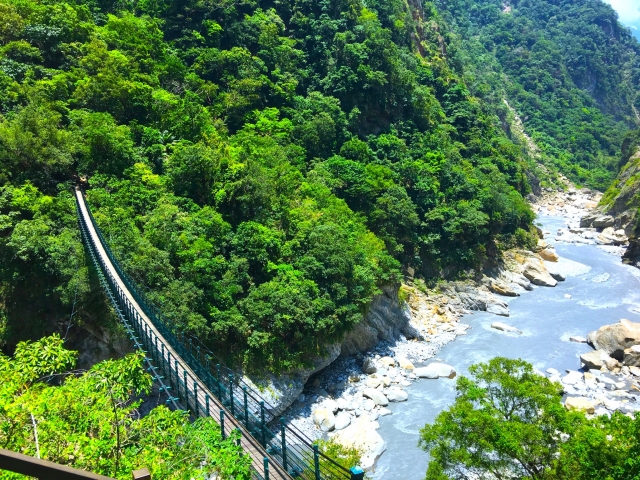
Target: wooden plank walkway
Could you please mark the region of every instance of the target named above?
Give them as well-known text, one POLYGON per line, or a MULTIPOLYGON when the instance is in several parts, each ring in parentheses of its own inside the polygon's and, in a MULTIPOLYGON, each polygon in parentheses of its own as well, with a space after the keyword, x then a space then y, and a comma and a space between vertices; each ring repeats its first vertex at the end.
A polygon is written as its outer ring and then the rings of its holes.
POLYGON ((190 396, 193 396, 194 388, 197 392, 197 399, 204 406, 208 395, 211 417, 220 424, 220 410, 224 411, 224 420, 225 432, 229 435, 234 430, 238 429, 242 432, 241 445, 246 453, 250 455, 253 467, 261 477, 265 479, 264 458, 269 458, 269 480, 290 480, 291 476, 269 456, 258 440, 253 437, 240 422, 235 419, 225 407, 198 377, 158 330, 137 302, 134 297, 118 274, 116 269, 111 262, 102 244, 89 215, 83 194, 77 187, 76 194, 80 211, 92 241, 110 275, 115 281, 118 287, 154 337, 165 345, 164 350, 157 352, 158 356, 162 356, 162 361, 171 362, 170 365, 175 365, 177 359, 176 377, 181 378, 185 373, 192 383, 187 388, 190 396))

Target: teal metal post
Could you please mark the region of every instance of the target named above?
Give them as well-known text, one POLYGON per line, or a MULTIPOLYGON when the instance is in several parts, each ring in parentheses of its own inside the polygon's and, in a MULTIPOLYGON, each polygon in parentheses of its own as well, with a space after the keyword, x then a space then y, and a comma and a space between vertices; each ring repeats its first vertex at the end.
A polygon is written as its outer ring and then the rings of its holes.
POLYGON ((353 466, 350 470, 351 475, 350 480, 364 480, 364 473, 365 473, 363 469, 357 466, 353 466))
POLYGON ((205 394, 205 400, 206 416, 209 417, 210 415, 210 407, 209 403, 210 399, 208 394, 205 394))
POLYGON ((313 444, 314 456, 315 477, 315 480, 321 480, 320 475, 319 453, 319 449, 317 444, 313 444))
POLYGON ((244 406, 244 419, 246 428, 249 429, 248 405, 248 403, 247 386, 243 386, 244 406))
POLYGON ((286 437, 286 430, 284 417, 281 417, 280 422, 281 420, 281 445, 282 451, 283 467, 286 472, 287 470, 287 460, 286 437))
POLYGON ((222 395, 220 379, 220 364, 217 364, 216 367, 217 375, 216 377, 217 383, 218 397, 221 401, 222 399, 222 395))
POLYGON ((187 374, 186 370, 183 370, 183 380, 185 397, 185 401, 187 409, 188 409, 188 389, 187 378, 187 374))
POLYGON ((265 480, 269 480, 269 462, 267 457, 264 457, 263 461, 264 463, 264 478, 265 480))
POLYGON ((222 408, 219 413, 220 413, 220 421, 221 435, 224 440, 226 438, 224 428, 224 411, 222 408))
POLYGON ((230 407, 231 415, 235 417, 234 397, 233 390, 233 374, 229 374, 228 376, 229 380, 229 389, 230 403, 230 407))
POLYGON ((265 425, 265 412, 264 401, 260 401, 261 413, 261 434, 262 444, 265 448, 266 446, 265 425))
POLYGON ((241 445, 241 440, 242 432, 240 428, 235 429, 237 430, 238 434, 238 438, 236 440, 237 446, 240 447, 241 445))
POLYGON ((196 381, 194 379, 193 386, 194 397, 195 409, 195 416, 198 417, 199 415, 199 404, 197 394, 198 385, 196 381))

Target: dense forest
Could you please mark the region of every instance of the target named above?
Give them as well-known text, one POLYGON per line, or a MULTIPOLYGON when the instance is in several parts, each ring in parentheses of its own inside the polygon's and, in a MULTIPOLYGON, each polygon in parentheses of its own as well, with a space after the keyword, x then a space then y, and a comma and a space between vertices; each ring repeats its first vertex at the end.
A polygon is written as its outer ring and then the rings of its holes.
POLYGON ((359 321, 380 286, 398 283, 401 266, 411 266, 430 279, 476 267, 503 248, 531 242, 532 213, 522 196, 529 192, 522 148, 510 141, 489 105, 470 93, 459 67, 448 60, 446 28, 433 4, 411 5, 401 0, 362 3, 358 0, 326 2, 139 2, 134 6, 122 3, 2 0, 0 83, 0 170, 2 340, 8 346, 69 324, 95 321, 101 314, 99 290, 88 268, 77 230, 71 186, 82 181, 96 218, 118 258, 169 318, 242 364, 284 370, 300 366, 359 321))
POLYGON ((107 323, 110 314, 85 258, 76 223, 71 187, 79 182, 85 186, 94 214, 118 258, 166 316, 236 363, 274 370, 298 368, 358 323, 381 286, 398 284, 403 267, 410 267, 428 280, 462 275, 496 257, 502 248, 531 245, 533 215, 524 199, 538 161, 593 186, 604 186, 614 177, 623 133, 635 120, 638 44, 602 2, 529 0, 508 5, 462 0, 439 6, 426 2, 344 0, 337 2, 287 1, 139 3, 1 0, 3 23, 0 33, 0 213, 2 220, 0 286, 0 341, 9 349, 19 341, 90 322, 107 323), (533 151, 512 133, 505 99, 518 112, 541 153, 533 151))
POLYGON ((599 0, 446 0, 436 2, 455 33, 455 59, 465 67, 465 81, 472 93, 503 111, 502 118, 507 118, 508 111, 503 104, 504 99, 520 115, 525 129, 539 149, 539 160, 552 171, 559 169, 574 181, 604 191, 616 176, 621 142, 628 129, 637 127, 640 118, 637 111, 640 106, 640 46, 629 30, 617 21, 617 15, 611 6, 599 0))
MULTIPOLYGON (((0 444, 33 455, 32 428, 40 428, 43 457, 123 478, 145 458, 159 477, 218 475, 245 479, 249 463, 232 439, 222 440, 213 421, 189 423, 185 414, 160 407, 141 417, 137 411, 152 385, 137 354, 100 363, 85 371, 76 371, 76 352, 87 330, 121 334, 81 241, 72 189, 81 185, 103 234, 122 265, 163 315, 247 373, 286 372, 305 367, 363 319, 373 298, 385 287, 398 287, 408 271, 434 287, 441 279, 465 278, 492 264, 506 248, 535 246, 537 233, 526 197, 540 186, 556 187, 559 172, 581 185, 606 190, 637 143, 640 101, 640 44, 601 0, 184 0, 176 3, 164 0, 0 0, 0 350, 0 444)), ((458 442, 450 411, 422 431, 422 442, 435 458, 429 476, 440 479, 466 462, 445 458, 446 447, 458 442)), ((608 432, 636 435, 639 425, 626 419, 585 423, 549 407, 555 422, 572 423, 600 449, 608 432)), ((555 385, 538 385, 544 407, 558 403, 555 385)), ((560 465, 569 479, 575 465, 590 458, 586 449, 560 465)), ((511 379, 495 374, 507 384, 529 379, 529 366, 519 365, 511 379)), ((481 391, 461 378, 459 405, 468 389, 481 391)), ((595 479, 613 463, 593 466, 595 479)), ((556 442, 555 428, 545 439, 556 442)), ((635 442, 624 451, 638 453, 635 442)))

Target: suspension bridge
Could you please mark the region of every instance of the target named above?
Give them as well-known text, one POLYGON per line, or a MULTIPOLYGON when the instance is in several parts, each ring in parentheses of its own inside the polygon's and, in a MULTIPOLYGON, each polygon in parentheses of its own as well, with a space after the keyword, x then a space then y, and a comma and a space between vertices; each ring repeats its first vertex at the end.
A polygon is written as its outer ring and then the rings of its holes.
POLYGON ((162 316, 135 283, 123 270, 111 251, 92 215, 81 189, 76 187, 77 214, 82 237, 106 293, 135 348, 145 353, 145 361, 161 392, 167 393, 167 404, 188 410, 193 418, 212 417, 220 426, 222 436, 237 435, 239 443, 251 459, 252 478, 260 480, 361 480, 365 474, 357 467, 347 469, 322 453, 317 446, 296 429, 286 423, 284 418, 276 419, 272 413, 273 409, 259 394, 223 363, 197 339, 177 330, 175 324, 162 316))

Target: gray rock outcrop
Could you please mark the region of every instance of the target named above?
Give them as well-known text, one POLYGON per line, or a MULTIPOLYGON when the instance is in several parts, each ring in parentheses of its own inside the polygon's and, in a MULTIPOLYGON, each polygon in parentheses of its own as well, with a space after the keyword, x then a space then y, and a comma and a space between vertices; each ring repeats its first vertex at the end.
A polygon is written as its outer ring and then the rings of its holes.
POLYGON ((323 369, 334 361, 340 354, 340 344, 334 344, 327 347, 325 357, 318 357, 313 360, 313 366, 307 369, 302 369, 290 374, 285 374, 277 375, 271 374, 260 379, 254 379, 246 375, 242 378, 251 388, 259 392, 267 404, 272 408, 271 412, 274 416, 278 416, 302 394, 305 384, 310 376, 323 369))
POLYGON ((384 287, 383 293, 374 298, 364 319, 350 332, 346 335, 342 343, 341 354, 345 356, 352 355, 370 350, 382 341, 392 341, 402 336, 410 339, 415 338, 420 338, 420 334, 410 324, 411 316, 407 307, 401 304, 398 298, 398 290, 397 286, 384 287))

